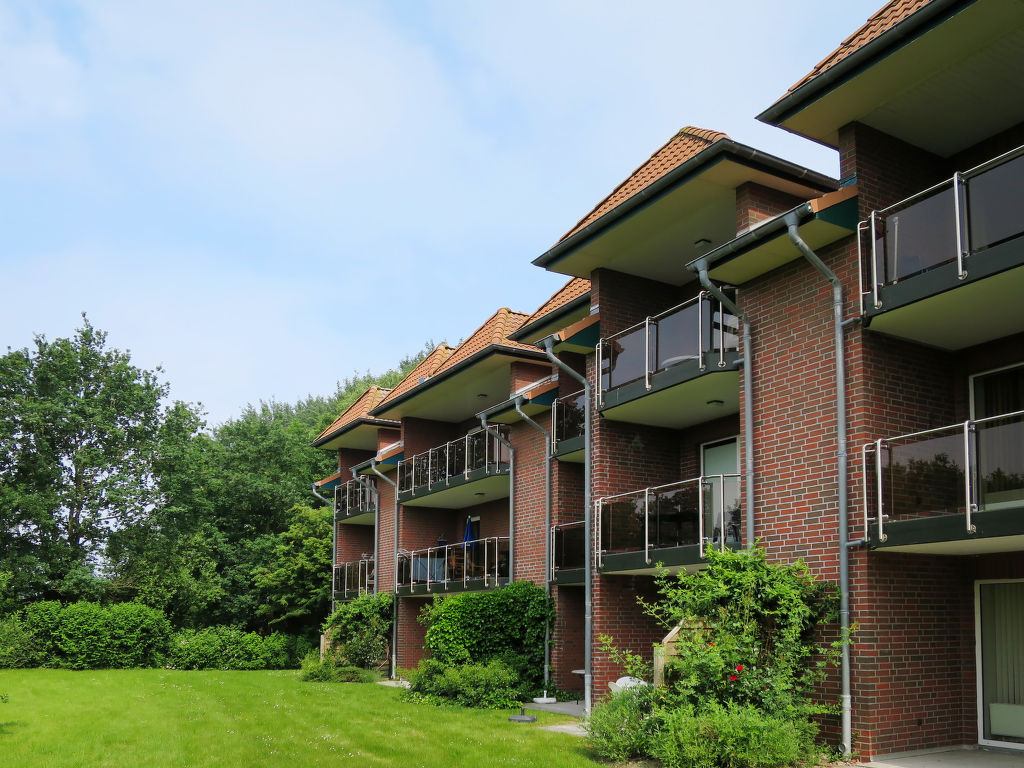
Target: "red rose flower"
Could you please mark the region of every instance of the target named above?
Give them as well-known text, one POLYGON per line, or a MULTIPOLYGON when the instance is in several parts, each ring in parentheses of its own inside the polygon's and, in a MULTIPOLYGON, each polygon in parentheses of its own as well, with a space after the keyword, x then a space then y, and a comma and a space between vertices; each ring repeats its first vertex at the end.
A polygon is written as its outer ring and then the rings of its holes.
POLYGON ((735 667, 735 668, 737 672, 742 672, 744 668, 745 667, 741 664, 740 664, 735 667))
POLYGON ((729 679, 730 681, 734 681, 738 680, 738 676, 734 674, 730 674, 729 679))

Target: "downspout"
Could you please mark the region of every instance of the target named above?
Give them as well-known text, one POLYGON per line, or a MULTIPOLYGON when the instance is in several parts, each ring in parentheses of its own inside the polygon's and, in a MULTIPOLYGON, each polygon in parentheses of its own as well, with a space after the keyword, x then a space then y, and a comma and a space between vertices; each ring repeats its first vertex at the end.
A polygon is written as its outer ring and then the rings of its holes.
POLYGON ((850 682, 850 652, 847 640, 850 624, 849 595, 848 506, 847 430, 843 306, 843 292, 840 280, 805 242, 799 234, 799 216, 795 211, 785 216, 788 233, 792 242, 812 266, 826 278, 832 287, 836 382, 837 420, 838 488, 838 519, 840 582, 840 627, 843 642, 841 656, 841 734, 843 755, 850 755, 852 751, 852 726, 851 722, 852 702, 850 682))
POLYGON ((336 510, 334 502, 319 493, 316 482, 311 484, 311 489, 314 496, 332 508, 332 537, 331 560, 331 613, 333 614, 336 609, 336 602, 334 598, 334 578, 337 555, 337 543, 336 539, 337 527, 336 510))
POLYGON ((369 491, 372 491, 375 497, 374 512, 374 546, 373 550, 374 562, 374 569, 375 573, 373 594, 377 594, 378 590, 377 570, 379 566, 379 495, 374 487, 373 488, 364 480, 359 477, 355 469, 353 467, 350 471, 354 479, 369 491))
POLYGON ((744 434, 745 470, 745 514, 747 547, 752 548, 755 543, 754 463, 754 422, 753 399, 753 363, 750 320, 734 302, 722 292, 720 288, 711 281, 707 273, 708 266, 706 258, 701 257, 690 265, 697 274, 701 285, 739 319, 743 326, 742 344, 743 348, 744 434))
POLYGON ((558 358, 553 351, 554 336, 549 336, 540 341, 547 357, 552 363, 582 385, 585 393, 584 430, 585 449, 584 454, 584 547, 586 553, 584 587, 585 595, 584 626, 584 661, 585 713, 589 716, 592 706, 592 625, 593 621, 592 570, 592 518, 591 481, 592 393, 590 383, 586 376, 582 376, 558 358))
MULTIPOLYGON (((523 398, 520 396, 515 399, 515 409, 524 421, 543 435, 545 442, 545 558, 545 592, 550 601, 551 589, 550 579, 551 557, 551 537, 550 533, 552 521, 551 483, 552 474, 551 463, 553 458, 550 432, 542 427, 525 413, 521 407, 523 398)), ((544 645, 544 666, 543 675, 545 694, 549 684, 550 650, 550 627, 546 622, 544 645)))
POLYGON ((509 536, 508 577, 510 583, 514 581, 514 562, 515 540, 514 522, 515 496, 515 450, 510 442, 489 426, 487 422, 487 416, 482 414, 479 419, 483 430, 507 447, 509 451, 510 465, 509 471, 510 483, 509 510, 509 536))
MULTIPOLYGON (((378 470, 379 462, 374 458, 371 462, 371 469, 377 476, 393 487, 394 500, 393 517, 394 521, 393 552, 394 574, 395 580, 392 603, 392 661, 390 673, 390 678, 395 679, 397 675, 398 662, 397 649, 397 607, 398 603, 397 592, 398 583, 397 564, 399 528, 399 508, 397 483, 389 478, 378 470)), ((375 552, 376 550, 376 540, 379 535, 379 528, 375 532, 375 552)), ((376 572, 378 565, 375 561, 375 589, 377 582, 376 572)), ((379 496, 378 498, 378 516, 379 514, 379 496)))

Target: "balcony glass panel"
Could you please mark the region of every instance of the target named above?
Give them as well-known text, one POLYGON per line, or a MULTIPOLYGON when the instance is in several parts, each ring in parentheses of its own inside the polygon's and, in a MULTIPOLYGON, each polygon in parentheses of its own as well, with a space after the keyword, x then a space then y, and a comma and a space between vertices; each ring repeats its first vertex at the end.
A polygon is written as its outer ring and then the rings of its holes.
POLYGON ((698 297, 601 341, 602 390, 607 391, 690 360, 703 361, 703 356, 737 350, 738 319, 724 310, 717 301, 702 293, 698 297))
POLYGON ((904 207, 888 213, 879 220, 876 230, 878 237, 880 264, 879 274, 887 284, 903 279, 956 259, 957 249, 955 208, 953 190, 950 186, 904 207))
POLYGON ((359 560, 336 564, 333 573, 333 591, 336 595, 353 596, 373 590, 375 574, 375 562, 373 558, 366 558, 359 560))
POLYGON ((399 492, 403 493, 445 482, 452 478, 486 467, 492 469, 509 461, 509 451, 503 442, 489 432, 479 431, 403 460, 398 463, 399 492))
POLYGON ((972 250, 980 250, 1024 234, 1024 219, 1021 215, 1021 201, 1024 197, 1024 156, 1020 156, 969 179, 967 186, 967 198, 969 206, 970 243, 972 250))
POLYGON ((1024 415, 1016 415, 989 420, 977 426, 977 452, 979 507, 986 511, 1012 506, 1018 506, 1024 503, 1024 415))
POLYGON ((471 580, 484 579, 489 585, 497 585, 497 578, 508 578, 508 561, 509 541, 507 537, 491 537, 481 539, 425 549, 399 553, 397 567, 399 586, 436 585, 443 587, 456 583, 465 583, 471 580))
POLYGON ((950 432, 937 435, 930 435, 904 442, 896 440, 888 444, 888 454, 884 461, 883 486, 885 490, 885 507, 890 520, 895 520, 963 513, 965 503, 963 433, 950 432))
POLYGON ((585 530, 583 521, 579 521, 552 526, 553 536, 553 566, 554 570, 585 568, 585 530))
POLYGON ((585 390, 559 398, 555 401, 554 410, 554 438, 555 442, 582 436, 584 432, 586 399, 585 390))
POLYGON ((335 487, 335 513, 341 515, 348 515, 376 510, 376 487, 372 480, 352 480, 335 487))

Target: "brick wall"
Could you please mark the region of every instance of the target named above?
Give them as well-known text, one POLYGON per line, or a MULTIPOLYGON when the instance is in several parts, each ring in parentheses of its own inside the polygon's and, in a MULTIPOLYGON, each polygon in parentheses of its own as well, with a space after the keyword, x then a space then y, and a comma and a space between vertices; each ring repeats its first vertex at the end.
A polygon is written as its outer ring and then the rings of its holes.
MULTIPOLYGON (((739 186, 736 190, 736 229, 737 235, 760 222, 789 210, 804 201, 802 199, 761 185, 753 182, 748 182, 739 186)), ((708 246, 712 247, 721 243, 708 246)))
POLYGON ((552 678, 556 687, 560 690, 578 692, 582 699, 583 691, 583 676, 572 674, 572 670, 585 668, 584 599, 584 591, 582 586, 554 586, 552 590, 556 613, 556 619, 551 638, 551 656, 552 678))

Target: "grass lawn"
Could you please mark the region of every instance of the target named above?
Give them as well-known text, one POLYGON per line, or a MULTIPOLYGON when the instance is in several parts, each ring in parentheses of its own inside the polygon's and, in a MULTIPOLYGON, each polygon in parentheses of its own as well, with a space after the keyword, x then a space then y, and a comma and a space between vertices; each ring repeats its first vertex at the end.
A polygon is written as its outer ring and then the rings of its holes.
POLYGON ((0 672, 0 693, 7 692, 11 701, 0 706, 0 764, 14 768, 252 768, 256 766, 299 768, 340 765, 445 768, 512 766, 551 768, 603 765, 590 757, 581 738, 544 731, 536 726, 566 721, 564 717, 543 714, 537 724, 508 723, 508 713, 444 708, 403 702, 397 689, 371 684, 300 683, 296 672, 253 672, 122 670, 75 672, 59 670, 4 670, 0 672))

